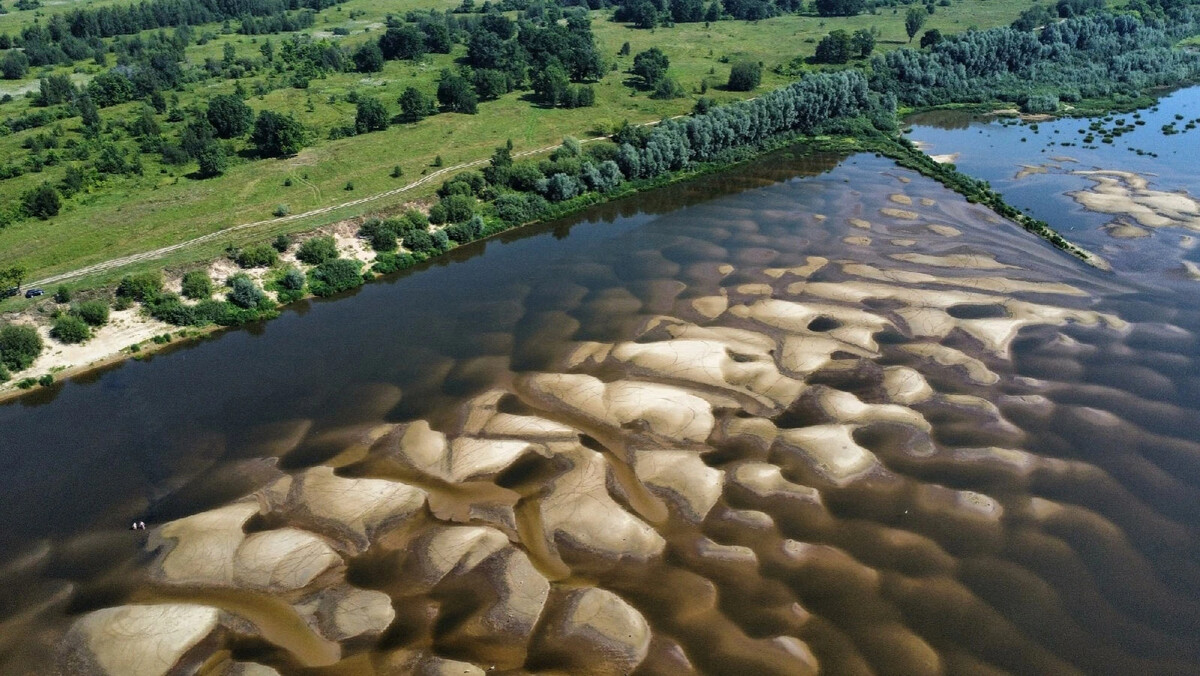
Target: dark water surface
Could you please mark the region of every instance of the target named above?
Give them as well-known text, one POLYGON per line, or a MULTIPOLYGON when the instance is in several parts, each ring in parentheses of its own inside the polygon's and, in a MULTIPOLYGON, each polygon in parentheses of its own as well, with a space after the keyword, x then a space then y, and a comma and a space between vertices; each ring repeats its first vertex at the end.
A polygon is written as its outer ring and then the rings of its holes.
MULTIPOLYGON (((4 586, 0 615, 2 673, 47 672, 67 626, 90 610, 173 598, 161 551, 124 527, 139 515, 153 526, 227 504, 270 483, 328 462, 343 476, 407 481, 433 496, 419 520, 353 547, 334 526, 288 507, 243 528, 258 533, 292 525, 321 534, 347 563, 336 584, 379 590, 391 597, 396 617, 383 634, 341 640, 315 619, 309 625, 335 644, 333 659, 301 648, 300 634, 235 627, 201 648, 295 673, 407 673, 417 653, 518 673, 805 673, 819 666, 824 673, 1200 673, 1200 447, 1197 301, 1139 276, 1094 272, 929 181, 870 155, 797 159, 778 154, 752 166, 600 207, 572 219, 459 250, 435 265, 365 286, 349 298, 303 304, 279 319, 57 386, 0 408, 0 458, 7 481, 0 502, 4 586), (493 529, 551 585, 540 621, 523 631, 472 620, 493 598, 474 583, 417 590, 404 578, 422 544, 454 523, 493 529), (395 462, 409 442, 389 440, 424 420, 453 440, 485 436, 468 421, 478 396, 495 392, 495 409, 579 429, 577 439, 458 484, 395 462), (649 627, 649 639, 627 657, 592 633, 555 629, 579 589, 611 591, 649 627), (563 372, 606 388, 651 385, 666 404, 608 422, 575 395, 548 386, 563 372), (550 507, 602 514, 623 535, 615 545, 550 507), (655 453, 674 453, 684 470, 671 489, 649 468, 655 453), (501 493, 514 496, 513 518, 470 510, 501 493), (395 429, 350 461, 340 455, 368 430, 395 429), (703 514, 689 519, 699 497, 715 490, 703 514), (589 483, 584 467, 602 467, 600 484, 589 483), (679 431, 707 418, 704 434, 679 431), (587 508, 570 506, 571 495, 588 496, 587 508), (676 428, 676 411, 699 407, 676 428)), ((1056 226, 1091 227, 1073 202, 1051 198, 1030 207, 1056 226)), ((235 587, 197 590, 187 599, 236 611, 254 604, 235 587)), ((947 153, 950 136, 921 127, 915 135, 947 153)), ((612 406, 646 406, 636 393, 612 406)), ((965 148, 959 167, 977 173, 965 148)))

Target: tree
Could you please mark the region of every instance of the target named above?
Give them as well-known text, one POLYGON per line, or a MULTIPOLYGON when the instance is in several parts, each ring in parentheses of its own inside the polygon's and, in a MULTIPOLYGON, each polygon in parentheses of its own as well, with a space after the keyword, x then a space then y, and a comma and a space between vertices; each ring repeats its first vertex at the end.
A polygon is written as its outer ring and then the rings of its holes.
POLYGON ((377 99, 370 97, 361 97, 357 103, 355 126, 357 133, 361 134, 373 131, 385 130, 388 125, 388 113, 383 104, 377 99))
POLYGON ((923 8, 913 7, 907 11, 905 22, 905 27, 910 43, 923 26, 927 18, 928 14, 923 8))
POLYGON ((761 67, 759 63, 750 61, 739 61, 732 66, 728 82, 727 88, 732 91, 751 91, 760 85, 761 79, 761 67))
POLYGON ((531 78, 531 86, 538 101, 549 107, 554 107, 565 101, 569 85, 569 78, 561 64, 556 61, 545 67, 536 71, 531 78))
POLYGON ((195 300, 204 300, 210 298, 213 292, 213 287, 212 282, 208 274, 205 270, 193 270, 184 274, 181 285, 182 295, 187 298, 195 300))
POLYGON ((850 59, 852 52, 852 42, 848 33, 844 30, 839 29, 831 32, 819 42, 813 59, 816 63, 839 64, 844 64, 850 59))
POLYGON ((61 201, 58 191, 48 183, 42 183, 41 185, 22 194, 22 204, 25 211, 28 215, 44 220, 48 219, 58 214, 61 207, 61 201))
POLYGON ((425 54, 427 50, 425 33, 417 27, 410 24, 398 27, 389 27, 385 33, 379 38, 378 45, 384 58, 389 60, 404 59, 418 60, 425 54))
POLYGON ((666 75, 669 65, 669 59, 657 46, 635 55, 633 67, 630 72, 641 79, 643 84, 647 88, 652 88, 666 75))
POLYGON ((470 114, 476 113, 478 99, 476 94, 466 79, 447 70, 443 70, 439 83, 437 96, 439 102, 446 111, 470 114))
POLYGON ((254 114, 252 109, 236 95, 216 95, 209 101, 206 116, 215 136, 224 139, 239 137, 249 131, 254 121, 254 114))
POLYGON ((356 49, 353 55, 353 61, 358 72, 367 73, 379 72, 383 69, 384 61, 384 56, 378 43, 373 42, 369 42, 362 45, 356 49))
POLYGON ((922 36, 919 43, 921 48, 931 47, 943 41, 944 38, 938 29, 931 29, 926 31, 922 36))
POLYGON ((302 243, 295 256, 298 260, 311 265, 316 265, 338 258, 336 242, 332 236, 321 236, 309 239, 302 243))
POLYGON ((218 176, 224 173, 228 165, 227 157, 224 148, 214 140, 197 150, 196 159, 198 163, 198 173, 201 178, 208 178, 218 176))
POLYGON ((80 318, 70 314, 63 314, 56 319, 50 331, 51 336, 62 343, 71 344, 81 343, 91 338, 91 330, 87 323, 80 318))
POLYGON ((363 282, 361 271, 361 262, 357 260, 337 258, 323 262, 314 268, 309 275, 309 287, 313 294, 319 296, 327 296, 361 286, 363 282))
POLYGON ((869 29, 857 29, 851 37, 851 46, 853 50, 859 58, 868 58, 874 49, 876 42, 874 34, 869 29))
POLYGON ((39 80, 39 89, 38 104, 44 106, 57 105, 68 101, 75 95, 75 88, 67 74, 55 74, 39 80))
POLYGON ((90 136, 95 136, 100 132, 102 123, 97 106, 86 93, 81 95, 77 98, 76 103, 80 113, 85 135, 90 136))
POLYGON ((480 100, 493 100, 510 91, 509 78, 505 72, 493 69, 475 69, 472 76, 473 85, 480 100))
POLYGON ((230 290, 227 295, 227 299, 233 304, 245 309, 256 309, 267 299, 261 288, 245 273, 239 273, 230 277, 227 281, 230 290))
POLYGON ((259 244, 242 249, 238 254, 236 261, 239 266, 243 268, 270 267, 278 263, 279 259, 278 253, 273 247, 268 244, 259 244))
POLYGON ((6 289, 14 286, 19 287, 23 281, 27 271, 23 266, 12 266, 0 270, 0 289, 6 289))
POLYGON ((685 95, 685 91, 675 78, 671 77, 662 77, 655 85, 650 98, 667 100, 681 97, 685 95))
POLYGON ((405 89, 398 100, 401 110, 401 119, 406 122, 416 122, 435 112, 434 102, 431 98, 417 89, 410 86, 405 89))
POLYGON ((28 71, 30 63, 28 58, 23 52, 9 49, 0 61, 0 73, 6 79, 14 80, 24 78, 28 71))
POLYGON ((0 327, 0 363, 10 371, 17 372, 29 367, 40 354, 44 346, 41 338, 36 329, 31 326, 7 324, 0 327))
POLYGON ((275 157, 291 155, 297 152, 303 147, 305 136, 303 127, 290 113, 286 115, 263 109, 259 114, 256 120, 251 140, 257 147, 260 154, 267 157, 275 157))
POLYGON ((141 302, 146 302, 154 300, 162 293, 163 285, 163 280, 161 272, 149 272, 132 275, 128 275, 122 278, 115 293, 118 297, 131 299, 141 302))
POLYGON ((865 0, 815 0, 815 4, 817 12, 820 16, 851 16, 856 15, 862 12, 865 6, 865 0))
POLYGON ((77 304, 71 309, 71 313, 77 316, 89 325, 95 327, 100 327, 108 322, 110 310, 107 300, 96 300, 84 301, 77 304))

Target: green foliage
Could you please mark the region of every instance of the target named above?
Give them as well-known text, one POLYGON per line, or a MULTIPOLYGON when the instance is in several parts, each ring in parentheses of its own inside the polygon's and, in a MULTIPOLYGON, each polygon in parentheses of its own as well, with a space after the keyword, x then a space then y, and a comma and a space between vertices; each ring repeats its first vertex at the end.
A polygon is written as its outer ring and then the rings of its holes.
POLYGON ((7 368, 4 364, 0 363, 0 383, 6 382, 11 378, 11 374, 7 368))
POLYGON ((63 314, 56 319, 50 331, 50 335, 61 342, 69 344, 82 343, 91 337, 90 328, 86 322, 79 317, 69 314, 63 314))
POLYGON ((383 104, 377 99, 370 97, 361 97, 356 104, 356 113, 355 126, 356 132, 360 134, 387 129, 389 119, 387 111, 383 104))
POLYGON ((285 234, 280 234, 272 241, 271 246, 279 253, 284 253, 291 247, 291 238, 285 234))
POLYGON ((315 296, 328 296, 360 286, 363 282, 361 271, 361 263, 356 260, 340 258, 326 261, 316 266, 309 275, 309 288, 315 296))
POLYGON ((215 142, 204 144, 196 153, 196 159, 198 163, 198 174, 204 178, 210 178, 223 174, 228 165, 228 160, 224 150, 221 145, 215 142))
POLYGON ((222 95, 215 96, 209 101, 206 116, 217 137, 227 139, 241 137, 249 131, 254 121, 253 110, 243 101, 235 95, 222 95))
POLYGON ((853 53, 853 46, 851 37, 846 31, 838 29, 831 32, 821 40, 816 49, 813 61, 817 63, 843 64, 849 61, 853 53))
POLYGON ((399 253, 385 252, 378 254, 372 266, 372 270, 379 274, 386 274, 411 267, 416 263, 416 259, 410 254, 406 253, 399 253))
POLYGON ((160 272, 148 272, 132 275, 128 275, 122 278, 117 288, 116 293, 118 297, 129 298, 136 301, 145 302, 153 300, 161 294, 163 287, 163 279, 160 272))
POLYGON ((401 119, 405 122, 417 122, 436 112, 434 101, 429 96, 412 86, 405 88, 398 101, 401 108, 401 119))
POLYGON ((851 46, 855 56, 858 58, 866 58, 870 56, 876 45, 876 40, 875 35, 871 30, 865 29, 859 29, 854 31, 851 37, 851 46))
POLYGON ((25 192, 22 196, 22 205, 25 212, 30 216, 45 220, 57 215, 61 208, 61 201, 58 191, 47 182, 25 192))
POLYGON ((685 95, 685 91, 675 78, 671 77, 662 77, 654 86, 651 98, 662 100, 667 100, 679 98, 685 95))
POLYGON ((11 372, 19 372, 29 367, 40 354, 44 346, 41 338, 35 328, 23 325, 6 324, 0 327, 0 363, 11 372))
POLYGON ((103 300, 91 300, 78 303, 72 308, 71 313, 77 316, 89 325, 95 327, 99 327, 104 325, 108 322, 110 309, 108 303, 103 300))
POLYGON ((426 38, 424 32, 416 26, 409 24, 401 26, 390 26, 377 42, 383 57, 388 60, 403 59, 419 59, 427 52, 426 38))
POLYGON ((477 110, 478 97, 470 83, 463 77, 448 70, 443 70, 439 81, 437 93, 438 101, 444 110, 457 113, 475 114, 477 110))
POLYGON ((818 14, 822 16, 851 16, 856 15, 862 12, 865 6, 865 0, 815 0, 814 4, 818 14))
POLYGON ((915 35, 918 33, 925 23, 929 13, 925 10, 917 7, 911 7, 906 14, 905 23, 905 29, 910 43, 915 35))
POLYGON ((728 79, 727 88, 732 91, 751 91, 759 86, 761 80, 762 68, 760 64, 756 62, 746 61, 739 61, 733 65, 728 79))
POLYGON ((28 72, 30 63, 24 53, 13 49, 5 50, 4 56, 0 60, 0 74, 4 79, 15 80, 24 78, 28 72))
POLYGON ((251 140, 257 147, 260 154, 267 157, 275 157, 293 155, 301 149, 305 142, 305 135, 303 127, 290 113, 285 115, 268 110, 263 110, 258 115, 252 135, 251 140))
POLYGON ((243 268, 270 267, 279 262, 279 256, 277 251, 269 244, 258 244, 241 250, 238 254, 236 260, 237 264, 243 268))
POLYGON ((56 290, 54 296, 55 303, 69 303, 71 299, 71 291, 64 285, 60 285, 56 290))
POLYGON ((353 54, 353 60, 357 71, 363 73, 374 73, 382 70, 384 63, 384 56, 378 43, 368 42, 358 47, 353 54))
POLYGON ((643 87, 648 89, 652 88, 665 77, 669 66, 669 59, 659 48, 653 47, 648 50, 638 53, 634 58, 634 62, 631 73, 641 79, 643 87))
POLYGON ((318 265, 338 257, 336 242, 332 236, 321 236, 309 239, 302 243, 296 254, 298 260, 311 265, 318 265))
POLYGON ((919 42, 919 47, 924 48, 931 47, 942 42, 944 38, 938 29, 930 29, 923 34, 919 42))
POLYGON ((269 305, 269 301, 260 287, 247 275, 239 272, 231 277, 225 282, 230 289, 227 295, 228 301, 244 309, 254 309, 265 305, 269 305))

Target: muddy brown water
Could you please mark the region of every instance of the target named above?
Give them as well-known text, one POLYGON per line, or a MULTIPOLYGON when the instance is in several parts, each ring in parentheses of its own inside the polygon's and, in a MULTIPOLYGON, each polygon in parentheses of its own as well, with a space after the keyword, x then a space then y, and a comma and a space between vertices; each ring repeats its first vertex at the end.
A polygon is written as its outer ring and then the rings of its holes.
MULTIPOLYGON (((220 650, 291 673, 364 673, 409 647, 480 664, 509 650, 465 641, 455 630, 478 602, 473 587, 434 593, 441 616, 430 623, 409 601, 396 600, 397 619, 380 637, 345 643, 337 664, 306 670, 328 646, 298 627, 289 605, 228 590, 165 590, 147 580, 156 552, 125 526, 136 517, 157 525, 234 501, 287 473, 332 463, 343 476, 368 476, 417 485, 429 493, 429 509, 414 528, 472 519, 472 504, 517 504, 513 541, 557 593, 593 585, 614 592, 646 619, 653 637, 636 673, 798 673, 806 660, 830 674, 1001 673, 1200 674, 1200 435, 1195 424, 1200 396, 1195 295, 1091 270, 932 182, 872 156, 793 158, 784 152, 737 170, 595 208, 579 216, 458 250, 433 265, 373 283, 346 298, 301 304, 278 319, 38 391, 0 410, 0 458, 7 484, 0 496, 0 539, 5 583, 0 601, 2 673, 45 673, 54 665, 56 645, 73 620, 90 611, 123 603, 188 599, 259 617, 260 636, 234 639, 220 650), (874 297, 820 301, 886 318, 873 357, 842 350, 804 376, 805 393, 777 409, 749 395, 716 409, 717 429, 734 419, 768 418, 783 432, 838 422, 821 397, 846 392, 871 405, 887 403, 879 388, 881 370, 904 365, 923 375, 935 395, 903 405, 928 423, 928 430, 880 419, 853 426, 852 440, 878 458, 878 470, 843 481, 830 480, 827 467, 788 447, 756 445, 749 436, 715 432, 694 448, 706 466, 727 472, 720 498, 698 524, 646 489, 620 456, 634 428, 615 431, 531 397, 521 378, 530 373, 585 372, 611 383, 630 378, 699 390, 694 383, 609 362, 571 367, 565 361, 581 344, 654 343, 646 320, 659 315, 710 327, 748 328, 747 320, 689 315, 693 300, 721 295, 748 307, 764 296, 799 298, 865 282, 855 265, 926 276, 874 283, 936 294, 969 278, 1004 277, 1014 286, 987 292, 999 298, 1115 317, 1125 324, 1035 321, 1020 331, 1007 355, 992 353, 964 330, 920 336, 913 301, 874 297), (444 431, 460 428, 465 402, 490 389, 508 391, 499 408, 571 424, 610 467, 609 494, 666 542, 660 557, 602 560, 559 543, 555 552, 531 534, 542 528, 536 506, 556 469, 534 460, 480 482, 444 483, 388 462, 376 446, 353 448, 366 428, 421 419, 444 431), (759 493, 729 479, 751 463, 774 466, 790 484, 815 489, 816 501, 759 493), (919 343, 947 345, 995 374, 994 382, 905 349, 919 343), (910 196, 917 220, 886 215, 895 194, 910 196), (1072 285, 1080 295, 1048 295, 1027 290, 1040 283, 1072 285), (831 262, 804 277, 778 271, 807 265, 816 256, 831 262), (963 268, 933 264, 961 254, 984 255, 963 268), (726 557, 703 554, 710 544, 743 548, 726 557), (929 223, 954 226, 957 237, 930 232, 929 223)), ((403 598, 400 552, 381 546, 346 558, 349 583, 403 598)), ((580 672, 558 648, 535 637, 513 670, 580 672)), ((972 301, 947 309, 950 319, 985 323, 1008 316, 1004 303, 972 301)), ((807 322, 808 333, 837 335, 846 320, 831 311, 807 322)), ((247 530, 289 525, 265 516, 247 530)), ((760 333, 784 341, 782 330, 755 325, 760 333)))

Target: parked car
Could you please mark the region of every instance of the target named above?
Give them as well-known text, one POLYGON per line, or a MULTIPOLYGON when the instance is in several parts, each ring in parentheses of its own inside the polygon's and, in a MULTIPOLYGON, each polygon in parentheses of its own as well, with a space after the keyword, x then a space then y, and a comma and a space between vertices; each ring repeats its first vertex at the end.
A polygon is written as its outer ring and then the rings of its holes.
POLYGON ((44 291, 39 288, 29 288, 25 293, 26 299, 44 295, 44 291))
POLYGON ((19 291, 19 287, 14 286, 0 291, 0 299, 11 297, 18 295, 19 291))

